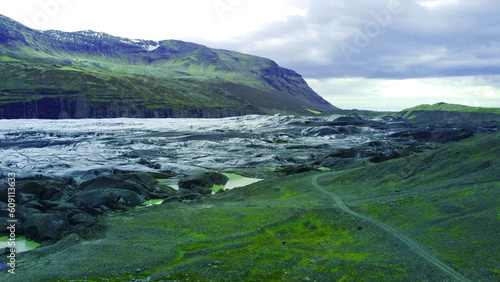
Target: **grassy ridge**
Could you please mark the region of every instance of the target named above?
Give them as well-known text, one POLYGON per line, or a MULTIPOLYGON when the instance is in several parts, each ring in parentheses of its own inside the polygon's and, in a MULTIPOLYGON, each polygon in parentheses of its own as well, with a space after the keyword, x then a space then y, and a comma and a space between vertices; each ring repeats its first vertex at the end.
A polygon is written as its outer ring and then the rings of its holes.
POLYGON ((411 116, 412 112, 417 111, 450 111, 454 112, 475 113, 489 113, 496 114, 500 115, 500 108, 493 108, 473 107, 462 105, 454 104, 440 103, 431 105, 425 104, 421 105, 401 111, 405 113, 404 117, 406 118, 411 116))
MULTIPOLYGON (((478 137, 431 152, 415 155, 401 160, 391 161, 366 169, 341 174, 330 182, 330 187, 346 199, 348 203, 362 213, 370 215, 399 229, 428 246, 441 259, 473 280, 495 280, 495 269, 499 259, 492 254, 499 252, 500 241, 496 234, 500 231, 500 222, 498 216, 500 194, 499 183, 500 167, 496 161, 500 155, 500 133, 478 137)), ((323 185, 329 185, 326 180, 323 185)))

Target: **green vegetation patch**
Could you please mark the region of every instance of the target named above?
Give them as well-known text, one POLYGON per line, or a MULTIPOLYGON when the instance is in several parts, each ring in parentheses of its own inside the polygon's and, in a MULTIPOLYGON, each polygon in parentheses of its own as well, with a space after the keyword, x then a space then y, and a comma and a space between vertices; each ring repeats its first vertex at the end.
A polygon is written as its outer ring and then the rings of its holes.
POLYGON ((316 115, 318 115, 322 114, 322 112, 310 109, 308 109, 306 110, 316 115))

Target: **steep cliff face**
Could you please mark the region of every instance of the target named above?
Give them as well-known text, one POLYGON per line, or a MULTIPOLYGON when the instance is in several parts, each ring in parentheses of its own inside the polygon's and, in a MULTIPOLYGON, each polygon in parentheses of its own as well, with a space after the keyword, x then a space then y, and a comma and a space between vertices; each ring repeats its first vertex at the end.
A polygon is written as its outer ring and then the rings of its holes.
POLYGON ((0 16, 0 71, 3 75, 0 85, 0 118, 76 118, 99 117, 216 117, 249 114, 285 113, 290 114, 308 114, 310 110, 325 112, 337 109, 314 92, 300 75, 293 71, 280 67, 272 60, 231 51, 212 49, 198 44, 172 40, 161 41, 133 40, 90 31, 68 33, 59 31, 38 31, 30 29, 4 16, 0 16))
POLYGON ((86 100, 79 98, 70 99, 66 98, 41 98, 43 99, 9 103, 8 106, 0 105, 0 119, 70 119, 93 118, 118 118, 122 117, 131 118, 218 118, 244 115, 250 113, 258 113, 258 110, 247 109, 247 111, 234 108, 205 108, 179 109, 171 108, 149 109, 140 106, 136 106, 132 103, 123 103, 115 104, 104 103, 94 104, 86 100))

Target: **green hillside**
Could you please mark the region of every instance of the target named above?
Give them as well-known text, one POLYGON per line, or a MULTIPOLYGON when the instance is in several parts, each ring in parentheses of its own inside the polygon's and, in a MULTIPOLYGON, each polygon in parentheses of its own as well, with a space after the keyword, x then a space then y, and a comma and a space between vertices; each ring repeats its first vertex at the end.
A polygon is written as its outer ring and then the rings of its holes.
POLYGON ((424 104, 414 107, 406 109, 400 112, 406 112, 405 117, 411 117, 412 112, 417 111, 450 111, 455 112, 478 113, 485 113, 500 114, 500 108, 495 108, 473 107, 456 104, 449 104, 440 102, 442 103, 437 103, 432 105, 424 104))
POLYGON ((73 118, 92 117, 113 117, 118 116, 133 117, 168 116, 174 113, 187 116, 234 115, 254 113, 270 113, 311 114, 307 109, 322 112, 327 112, 336 109, 313 91, 298 73, 280 67, 271 60, 230 51, 213 49, 197 44, 173 40, 159 41, 134 40, 112 36, 104 33, 89 31, 67 33, 58 31, 38 31, 30 29, 4 16, 0 16, 0 70, 4 74, 0 86, 0 118, 38 117, 45 118, 69 117, 73 118))
POLYGON ((471 107, 463 105, 440 103, 429 105, 426 104, 404 110, 392 115, 399 117, 407 118, 410 122, 420 124, 432 124, 445 125, 449 124, 476 125, 485 125, 500 122, 500 108, 491 108, 471 107))

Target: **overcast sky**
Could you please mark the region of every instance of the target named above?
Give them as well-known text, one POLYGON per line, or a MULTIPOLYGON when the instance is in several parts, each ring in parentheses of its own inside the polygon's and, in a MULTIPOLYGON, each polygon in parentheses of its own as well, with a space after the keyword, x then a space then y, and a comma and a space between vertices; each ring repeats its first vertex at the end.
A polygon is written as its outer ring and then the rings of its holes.
POLYGON ((54 29, 66 31, 93 30, 134 39, 150 39, 154 40, 175 39, 194 42, 217 48, 228 49, 269 58, 284 67, 292 69, 303 75, 313 89, 333 104, 344 109, 398 110, 424 103, 446 102, 488 107, 500 107, 500 1, 494 0, 184 0, 22 0, 1 0, 0 13, 36 29, 54 29))

